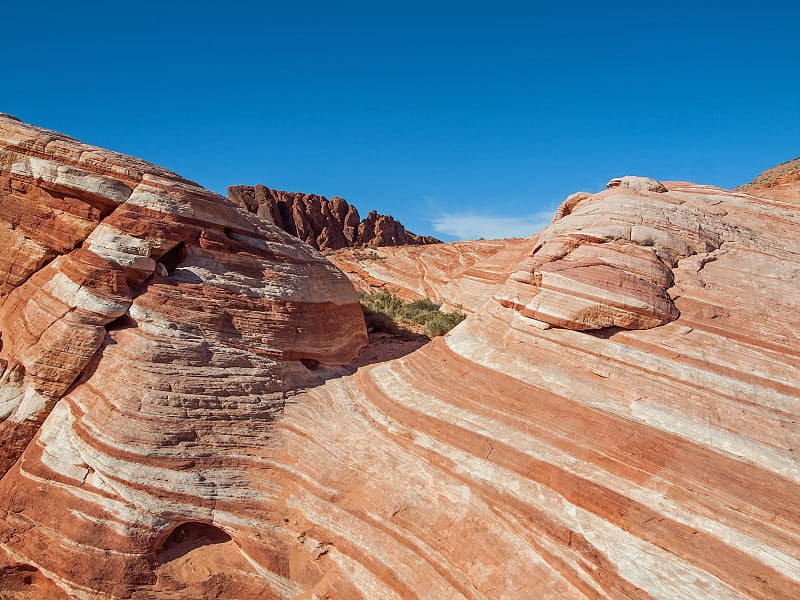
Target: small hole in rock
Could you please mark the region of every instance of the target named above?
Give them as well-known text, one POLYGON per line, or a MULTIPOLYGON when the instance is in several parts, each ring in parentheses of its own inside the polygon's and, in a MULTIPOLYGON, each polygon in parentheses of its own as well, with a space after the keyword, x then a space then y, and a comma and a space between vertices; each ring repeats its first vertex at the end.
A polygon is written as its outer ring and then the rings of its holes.
POLYGON ((108 331, 112 331, 136 327, 136 322, 126 313, 106 324, 105 329, 108 331))
POLYGON ((189 522, 180 525, 173 530, 156 553, 156 560, 162 563, 180 557, 201 546, 220 544, 230 541, 231 537, 224 531, 210 524, 194 522, 189 522))
POLYGON ((157 261, 164 265, 169 275, 173 275, 176 269, 186 258, 188 254, 184 242, 180 242, 179 244, 167 252, 157 261))
POLYGON ((304 366, 310 370, 316 370, 320 365, 319 361, 313 359, 305 358, 301 358, 300 361, 304 366))

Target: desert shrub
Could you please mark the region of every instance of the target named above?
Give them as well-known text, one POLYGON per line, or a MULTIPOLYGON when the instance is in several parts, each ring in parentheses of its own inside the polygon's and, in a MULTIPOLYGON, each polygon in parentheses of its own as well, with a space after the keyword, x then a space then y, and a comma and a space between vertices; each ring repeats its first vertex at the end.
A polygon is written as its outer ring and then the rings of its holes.
POLYGON ((443 312, 439 311, 438 314, 432 315, 424 324, 424 328, 425 332, 429 337, 433 337, 443 335, 465 319, 466 315, 459 305, 453 311, 447 312, 443 312))
POLYGON ((353 255, 354 260, 358 261, 369 260, 385 260, 386 257, 379 255, 377 251, 373 250, 365 250, 357 249, 359 250, 354 250, 353 255))
POLYGON ((406 302, 397 296, 396 292, 391 290, 380 290, 367 293, 361 295, 360 300, 362 306, 362 310, 367 314, 367 312, 380 313, 387 315, 397 321, 404 319, 404 309, 406 302))
POLYGON ((380 290, 360 295, 360 300, 366 323, 368 328, 396 335, 409 332, 400 325, 404 323, 421 325, 428 336, 432 337, 445 334, 457 324, 461 322, 466 316, 460 306, 449 312, 442 312, 439 304, 427 298, 410 302, 405 301, 398 297, 395 290, 380 290))
POLYGON ((632 239, 631 242, 636 245, 645 246, 651 247, 655 245, 655 239, 651 236, 647 236, 641 239, 632 239))
POLYGON ((423 326, 431 316, 439 313, 440 305, 426 298, 421 300, 416 300, 405 305, 404 310, 404 316, 406 320, 414 322, 423 326))

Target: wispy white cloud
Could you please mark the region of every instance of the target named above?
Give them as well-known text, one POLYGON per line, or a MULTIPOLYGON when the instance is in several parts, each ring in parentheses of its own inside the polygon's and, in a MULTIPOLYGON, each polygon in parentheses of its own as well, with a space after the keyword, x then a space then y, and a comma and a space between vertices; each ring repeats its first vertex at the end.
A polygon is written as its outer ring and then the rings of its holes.
POLYGON ((549 224, 554 216, 554 212, 542 212, 518 217, 502 217, 469 213, 456 214, 452 213, 444 213, 431 220, 434 230, 438 233, 454 237, 460 240, 474 240, 482 237, 486 239, 495 239, 515 237, 527 237, 536 233, 549 224))

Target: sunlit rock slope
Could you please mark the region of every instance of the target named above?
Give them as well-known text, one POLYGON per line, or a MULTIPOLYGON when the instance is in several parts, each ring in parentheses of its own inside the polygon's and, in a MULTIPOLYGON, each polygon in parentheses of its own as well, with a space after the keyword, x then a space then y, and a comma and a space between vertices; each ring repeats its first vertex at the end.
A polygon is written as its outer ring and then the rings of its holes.
POLYGON ((395 290, 400 296, 412 299, 426 297, 451 307, 459 303, 468 313, 478 310, 494 292, 508 277, 509 269, 521 262, 534 246, 535 238, 516 238, 512 239, 470 241, 431 245, 342 250, 331 254, 329 258, 350 278, 359 290, 364 291, 379 289, 395 290))
POLYGON ((365 340, 352 286, 322 256, 222 199, 155 167, 2 118, 3 297, 0 305, 4 472, 0 482, 0 590, 19 599, 37 591, 80 598, 597 599, 786 599, 800 597, 800 369, 800 203, 796 190, 777 198, 690 184, 621 177, 602 193, 571 196, 546 230, 525 240, 380 251, 360 277, 469 307, 471 315, 449 334, 408 355, 381 362, 348 362, 365 340))
MULTIPOLYGON (((304 474, 286 487, 289 526, 308 544, 326 546, 323 589, 335 597, 394 598, 743 598, 780 599, 800 597, 800 468, 797 457, 800 440, 800 318, 800 202, 771 200, 706 186, 666 182, 667 192, 619 185, 595 195, 583 194, 548 228, 530 241, 530 258, 505 265, 510 280, 449 335, 404 358, 360 369, 353 377, 332 380, 299 396, 280 419, 287 469, 304 474), (527 308, 537 299, 559 311, 527 308), (552 272, 574 281, 547 281, 552 272)), ((370 272, 387 274, 396 255, 403 262, 429 256, 429 249, 397 250, 369 263, 370 272)), ((418 285, 418 291, 434 297, 437 290, 418 285)))
MULTIPOLYGON (((214 575, 232 590, 247 588, 263 567, 274 559, 269 523, 275 489, 260 466, 265 454, 274 451, 273 424, 296 387, 308 385, 311 374, 306 365, 347 363, 367 341, 363 321, 353 288, 341 273, 309 246, 194 184, 143 161, 101 150, 3 116, 0 120, 0 237, 4 251, 0 257, 0 368, 0 545, 9 554, 8 569, 32 569, 78 597, 128 597, 136 590, 180 588, 183 584, 158 575, 164 546, 177 527, 189 521, 217 527, 235 538, 240 555, 235 569, 214 575)), ((202 591, 213 597, 214 582, 202 591)))

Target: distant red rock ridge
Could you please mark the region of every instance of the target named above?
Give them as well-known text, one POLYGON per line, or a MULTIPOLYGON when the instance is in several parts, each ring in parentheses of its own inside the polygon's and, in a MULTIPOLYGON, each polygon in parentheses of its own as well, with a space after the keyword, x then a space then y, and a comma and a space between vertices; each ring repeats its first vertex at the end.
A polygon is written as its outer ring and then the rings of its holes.
POLYGON ((435 244, 442 241, 430 236, 420 236, 406 230, 402 224, 389 215, 382 215, 373 210, 362 221, 357 209, 342 198, 333 196, 330 200, 322 196, 270 189, 263 185, 251 186, 238 185, 228 187, 228 197, 234 203, 278 226, 285 231, 320 250, 334 250, 351 247, 397 246, 435 244))
POLYGON ((771 188, 782 185, 800 181, 800 157, 794 159, 768 169, 761 173, 749 183, 733 188, 737 191, 749 191, 762 188, 771 188))

